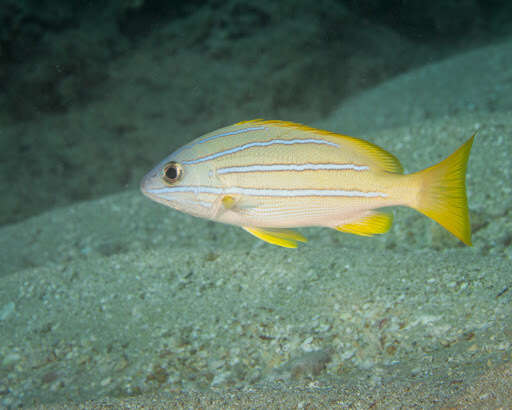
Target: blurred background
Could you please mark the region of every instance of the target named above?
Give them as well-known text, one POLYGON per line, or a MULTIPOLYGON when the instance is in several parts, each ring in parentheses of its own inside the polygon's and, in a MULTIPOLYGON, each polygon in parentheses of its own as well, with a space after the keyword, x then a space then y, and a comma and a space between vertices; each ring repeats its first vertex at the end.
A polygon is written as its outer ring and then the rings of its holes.
POLYGON ((512 34, 512 2, 504 0, 451 0, 428 2, 421 0, 296 0, 282 1, 248 0, 171 1, 161 0, 2 0, 0 9, 0 224, 10 224, 55 207, 137 187, 140 179, 149 168, 178 146, 211 130, 234 122, 256 118, 279 119, 311 124, 325 117, 349 97, 401 73, 470 49, 497 42, 512 34))

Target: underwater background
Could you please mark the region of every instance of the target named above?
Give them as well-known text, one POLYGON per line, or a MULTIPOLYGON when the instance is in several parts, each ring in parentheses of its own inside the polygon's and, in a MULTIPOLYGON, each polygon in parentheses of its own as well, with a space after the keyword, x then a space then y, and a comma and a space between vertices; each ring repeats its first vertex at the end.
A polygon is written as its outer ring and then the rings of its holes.
POLYGON ((508 407, 512 402, 512 184, 512 3, 505 1, 298 0, 294 1, 219 0, 170 2, 161 0, 71 1, 3 0, 0 5, 0 330, 0 407, 87 406, 318 407, 508 407), (393 230, 378 238, 361 238, 321 228, 304 229, 310 241, 295 251, 270 246, 233 227, 193 218, 149 201, 137 190, 141 177, 174 149, 216 128, 252 118, 288 120, 363 138, 395 154, 410 173, 439 162, 477 131, 466 177, 474 247, 465 247, 425 217, 409 209, 396 209, 393 230))

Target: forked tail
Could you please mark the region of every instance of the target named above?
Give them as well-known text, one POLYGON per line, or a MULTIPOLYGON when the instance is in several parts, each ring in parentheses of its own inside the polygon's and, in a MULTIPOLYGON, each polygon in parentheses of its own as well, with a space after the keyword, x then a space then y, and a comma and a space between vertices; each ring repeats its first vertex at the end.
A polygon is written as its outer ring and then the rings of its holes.
POLYGON ((467 245, 471 246, 471 231, 466 193, 465 178, 467 164, 474 135, 451 155, 440 163, 418 172, 413 176, 420 180, 420 188, 414 208, 438 223, 467 245))

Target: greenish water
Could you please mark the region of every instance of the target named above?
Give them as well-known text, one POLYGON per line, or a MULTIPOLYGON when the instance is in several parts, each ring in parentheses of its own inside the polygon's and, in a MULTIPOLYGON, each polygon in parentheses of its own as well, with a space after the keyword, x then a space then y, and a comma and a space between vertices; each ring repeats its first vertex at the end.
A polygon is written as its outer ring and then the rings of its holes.
MULTIPOLYGON (((204 392, 229 398, 228 391, 310 391, 326 397, 334 390, 347 402, 366 404, 383 392, 396 393, 420 383, 445 403, 476 383, 486 371, 509 365, 512 339, 510 291, 511 241, 510 158, 512 154, 511 89, 512 46, 510 41, 453 55, 425 41, 419 46, 397 28, 367 30, 364 57, 353 44, 342 48, 316 26, 296 25, 308 14, 300 6, 293 19, 280 22, 229 1, 220 14, 209 8, 192 13, 178 10, 175 22, 148 33, 134 23, 134 11, 123 10, 125 33, 134 42, 117 49, 115 61, 96 56, 94 62, 104 61, 101 77, 91 66, 65 68, 51 88, 71 108, 41 110, 51 102, 33 97, 33 108, 5 112, 2 196, 4 225, 0 228, 0 406, 13 407, 133 397, 145 397, 151 393, 204 392), (377 238, 362 238, 318 228, 301 230, 310 242, 293 251, 264 244, 238 228, 193 218, 147 200, 136 188, 141 177, 155 163, 181 144, 225 124, 261 116, 294 121, 368 139, 396 155, 409 173, 437 163, 478 130, 468 167, 467 182, 474 247, 465 247, 425 217, 409 209, 396 209, 393 229, 377 238), (398 67, 391 64, 398 50, 405 52, 398 67), (229 12, 231 25, 222 31, 222 17, 229 12), (345 75, 339 62, 331 73, 334 61, 349 62, 345 75), (425 65, 427 56, 446 59, 425 65), (76 82, 91 90, 82 95, 76 82), (368 71, 376 63, 382 73, 368 71), (308 54, 301 47, 309 37, 308 54), (417 69, 392 77, 413 66, 417 69)), ((64 36, 80 50, 97 50, 98 38, 77 31, 64 36)), ((353 8, 335 9, 326 21, 356 21, 353 8)), ((433 397, 420 401, 420 396, 404 395, 404 407, 437 405, 433 397)), ((47 79, 54 60, 40 68, 47 79)), ((353 36, 363 33, 354 27, 353 36)))

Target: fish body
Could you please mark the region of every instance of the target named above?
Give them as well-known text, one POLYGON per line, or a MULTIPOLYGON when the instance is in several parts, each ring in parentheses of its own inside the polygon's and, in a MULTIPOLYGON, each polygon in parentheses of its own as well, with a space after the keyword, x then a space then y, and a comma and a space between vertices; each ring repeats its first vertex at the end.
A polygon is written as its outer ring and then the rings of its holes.
POLYGON ((238 123, 207 134, 185 145, 165 158, 144 177, 141 183, 141 191, 151 199, 191 215, 242 227, 254 235, 270 243, 287 247, 296 247, 298 241, 306 241, 305 237, 289 228, 312 226, 324 226, 351 233, 368 236, 386 232, 391 227, 392 215, 385 208, 393 206, 406 206, 416 209, 438 222, 466 244, 471 245, 468 211, 465 189, 465 172, 473 137, 443 162, 420 172, 405 175, 398 159, 378 146, 363 140, 284 121, 253 120, 238 123))

